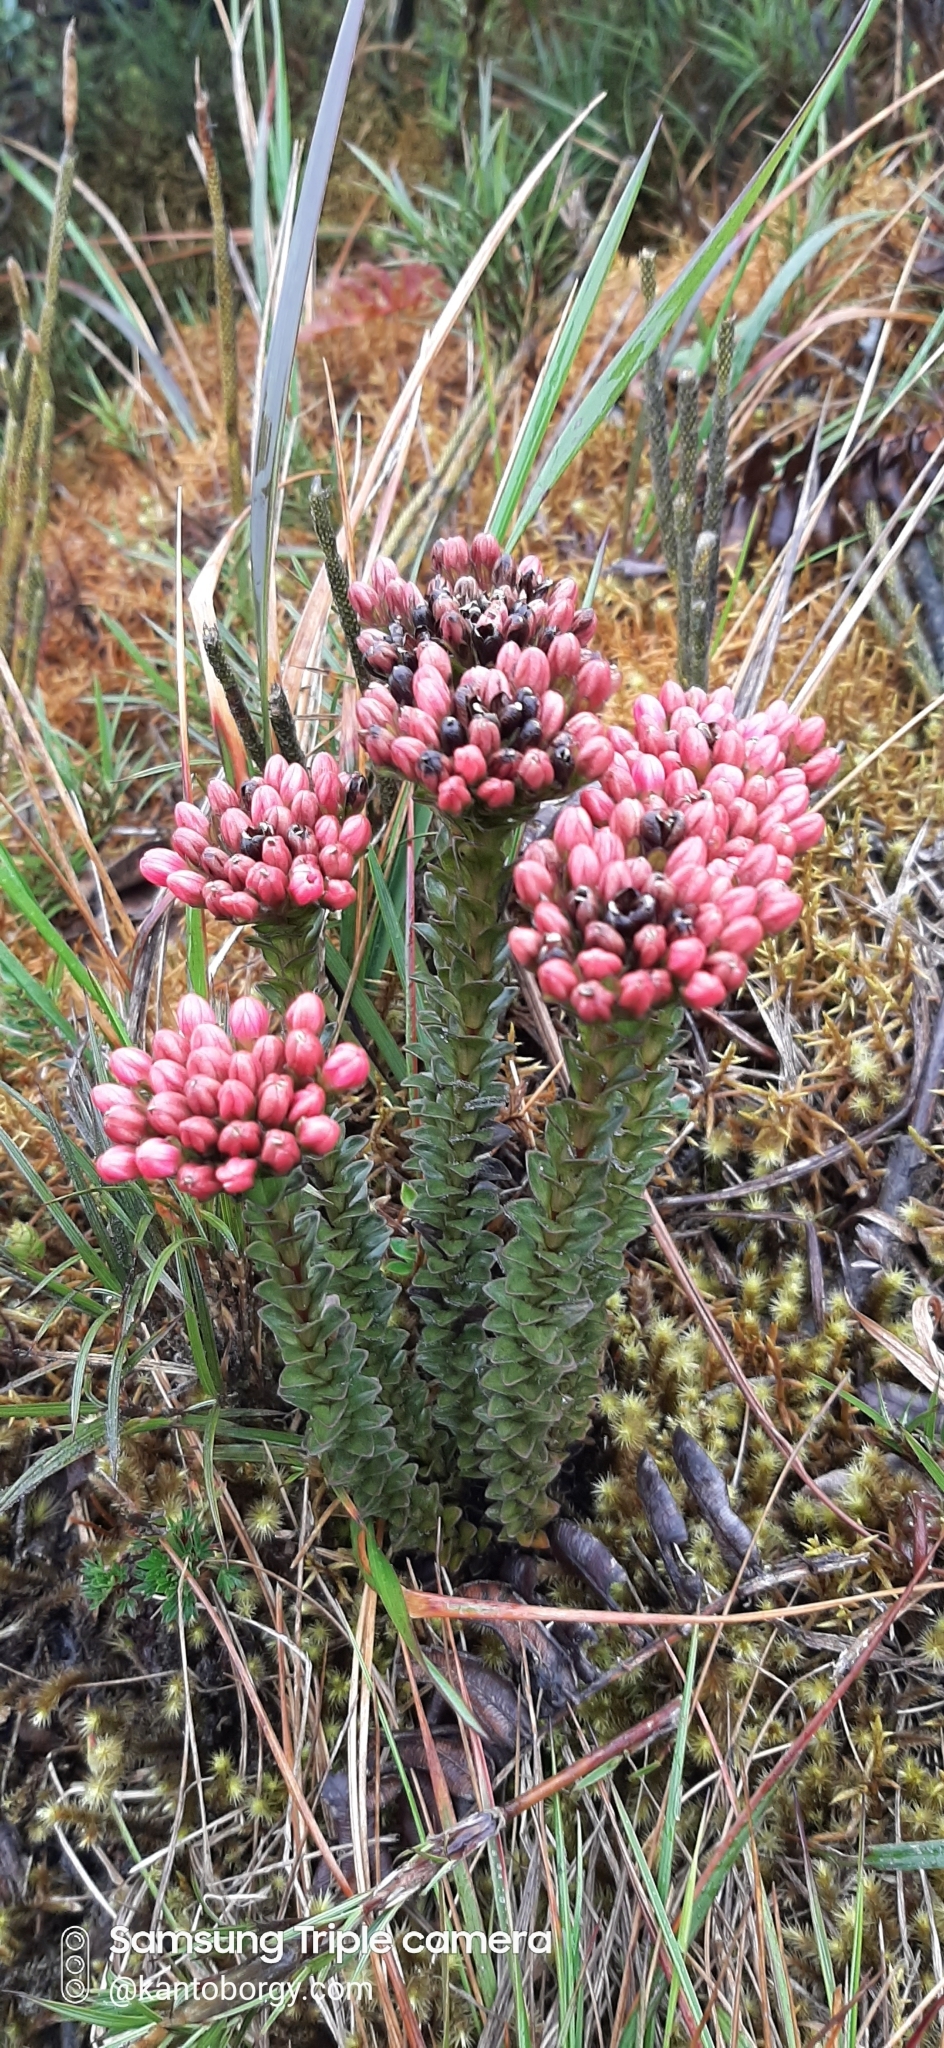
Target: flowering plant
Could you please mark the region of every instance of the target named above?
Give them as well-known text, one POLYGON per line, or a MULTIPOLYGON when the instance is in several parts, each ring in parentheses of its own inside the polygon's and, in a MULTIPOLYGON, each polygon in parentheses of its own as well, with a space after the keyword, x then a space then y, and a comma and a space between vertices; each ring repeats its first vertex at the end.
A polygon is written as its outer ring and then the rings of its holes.
POLYGON ((344 615, 361 686, 355 716, 365 755, 382 783, 393 777, 434 808, 408 1005, 410 1155, 406 1170, 414 1254, 408 1301, 397 1283, 390 1226, 374 1200, 366 1138, 343 1132, 344 1099, 365 1088, 370 1063, 364 1046, 337 1041, 327 1052, 329 988, 316 989, 326 920, 349 908, 374 830, 363 776, 343 772, 331 754, 270 756, 238 790, 216 777, 200 804, 179 803, 170 847, 145 854, 141 871, 179 902, 246 928, 278 976, 281 1018, 258 995, 234 1001, 224 1027, 205 998, 191 993, 146 1050, 119 1047, 93 1097, 110 1143, 95 1162, 103 1181, 150 1180, 197 1202, 241 1198, 261 1317, 277 1345, 282 1396, 307 1416, 307 1441, 332 1488, 393 1523, 396 1536, 426 1538, 486 1485, 486 1511, 505 1536, 531 1542, 557 1510, 554 1488, 565 1456, 588 1429, 607 1338, 607 1302, 619 1287, 626 1244, 643 1227, 642 1190, 655 1165, 673 1094, 673 1051, 683 1010, 712 1010, 743 984, 755 949, 802 914, 794 864, 825 829, 810 800, 836 764, 820 718, 800 719, 782 702, 740 719, 730 689, 671 683, 636 700, 628 729, 601 719, 619 677, 591 646, 597 621, 570 581, 550 582, 533 554, 516 563, 491 534, 438 541, 424 591, 383 558, 344 594, 344 615), (516 975, 559 1014, 564 1075, 523 1174, 508 1168, 505 1060, 516 975))

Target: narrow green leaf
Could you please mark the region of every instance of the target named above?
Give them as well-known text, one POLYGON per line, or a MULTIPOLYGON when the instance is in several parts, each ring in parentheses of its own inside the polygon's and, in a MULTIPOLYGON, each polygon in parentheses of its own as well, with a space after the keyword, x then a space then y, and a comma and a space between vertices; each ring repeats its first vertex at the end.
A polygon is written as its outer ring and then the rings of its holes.
MULTIPOLYGON (((352 985, 350 1007, 362 1026, 370 1035, 374 1049, 398 1084, 402 1085, 408 1076, 406 1058, 359 981, 355 980, 352 985)), ((330 977, 339 993, 343 994, 351 980, 351 969, 337 946, 328 939, 325 944, 325 964, 330 977)))
POLYGON ((398 915, 379 860, 373 848, 368 848, 367 860, 380 912, 381 921, 395 962, 401 986, 405 991, 407 983, 407 969, 405 943, 402 922, 398 915))
MULTIPOLYGON (((68 1435, 39 1454, 0 1496, 0 1514, 5 1514, 23 1498, 83 1456, 102 1447, 105 1442, 105 1421, 102 1415, 80 1423, 74 1434, 68 1435)), ((162 1419, 162 1426, 166 1428, 166 1419, 162 1419)))
POLYGON ((289 394, 298 334, 323 201, 363 14, 364 0, 348 0, 326 79, 300 191, 288 249, 285 272, 264 364, 252 469, 250 516, 250 553, 263 721, 267 723, 269 664, 268 631, 269 586, 277 526, 279 494, 277 488, 289 394))
POLYGON ((366 1576, 401 1638, 430 1681, 445 1698, 459 1719, 480 1736, 484 1733, 475 1716, 459 1693, 427 1657, 418 1642, 398 1578, 391 1564, 379 1547, 369 1524, 355 1524, 354 1550, 357 1555, 357 1537, 363 1533, 367 1555, 366 1576))
POLYGON ((593 385, 547 455, 510 533, 498 536, 513 548, 547 495, 621 397, 630 381, 689 305, 692 298, 720 263, 784 159, 803 141, 834 90, 882 1, 867 0, 818 87, 723 217, 593 385))
POLYGON ((52 950, 75 982, 103 1012, 123 1045, 128 1043, 127 1029, 97 980, 47 917, 25 879, 17 868, 5 846, 0 842, 0 888, 13 909, 27 920, 36 932, 52 950))
POLYGON ((865 1863, 868 1868, 884 1873, 913 1873, 944 1870, 944 1838, 924 1841, 903 1842, 876 1845, 866 1852, 865 1863))
POLYGON ((0 940, 0 973, 13 982, 47 1024, 74 1049, 79 1043, 76 1033, 42 985, 8 947, 0 940))
POLYGON ((486 522, 487 530, 503 539, 562 392, 645 177, 658 131, 657 124, 630 178, 540 372, 522 426, 486 522))

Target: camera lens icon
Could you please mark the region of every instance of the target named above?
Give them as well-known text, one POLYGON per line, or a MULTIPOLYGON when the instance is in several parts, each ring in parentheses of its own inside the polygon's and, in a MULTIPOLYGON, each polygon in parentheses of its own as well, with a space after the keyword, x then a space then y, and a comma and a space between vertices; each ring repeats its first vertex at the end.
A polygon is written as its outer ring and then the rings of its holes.
POLYGON ((83 1928, 72 1926, 64 1930, 61 1939, 61 1967, 60 1971, 61 1993, 66 2000, 77 2002, 89 1996, 91 1988, 89 1936, 83 1928))

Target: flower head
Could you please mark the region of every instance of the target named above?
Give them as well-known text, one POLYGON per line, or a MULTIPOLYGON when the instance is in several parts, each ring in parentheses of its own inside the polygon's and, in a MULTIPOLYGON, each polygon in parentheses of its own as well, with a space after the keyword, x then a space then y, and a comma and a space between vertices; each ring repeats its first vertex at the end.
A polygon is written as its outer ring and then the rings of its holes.
POLYGON ((481 533, 469 544, 457 536, 438 541, 432 550, 433 575, 424 592, 400 576, 393 561, 380 557, 367 581, 352 584, 349 597, 364 625, 358 643, 370 678, 356 710, 365 748, 373 763, 426 786, 446 815, 459 815, 475 802, 496 811, 602 774, 613 759, 612 741, 597 715, 616 687, 617 675, 608 662, 587 650, 597 622, 591 609, 577 609, 574 581, 546 582, 538 558, 529 555, 516 564, 491 535, 481 533))
POLYGON ((810 809, 810 792, 825 783, 838 761, 837 750, 825 748, 822 719, 801 720, 781 701, 745 719, 738 719, 730 689, 684 691, 674 681, 634 704, 634 732, 611 728, 616 755, 601 781, 560 812, 552 836, 529 846, 514 869, 515 894, 527 918, 509 936, 517 962, 534 970, 545 996, 567 1004, 588 1022, 620 1013, 638 1016, 674 997, 694 1009, 714 1008, 746 979, 749 958, 765 936, 786 929, 801 914, 803 898, 789 886, 795 854, 816 844, 825 830, 822 815, 810 809))
POLYGON ((331 755, 315 755, 308 768, 275 755, 268 760, 262 775, 244 781, 238 794, 220 776, 208 786, 209 816, 192 803, 178 803, 170 848, 152 849, 141 858, 141 874, 186 904, 203 907, 219 918, 241 923, 292 916, 314 905, 341 911, 356 899, 351 877, 356 860, 370 842, 372 828, 361 810, 367 795, 363 777, 343 775, 331 755))
POLYGON ((157 1031, 149 1054, 121 1048, 109 1057, 113 1080, 91 1090, 111 1145, 94 1163, 103 1182, 113 1184, 139 1179, 172 1181, 184 1192, 203 1200, 223 1191, 235 1194, 250 1189, 258 1172, 289 1174, 305 1152, 323 1156, 338 1144, 342 1128, 326 1111, 326 1093, 350 1093, 364 1085, 369 1069, 368 1057, 357 1045, 337 1045, 326 1059, 320 1036, 326 1016, 319 996, 309 993, 296 998, 285 1014, 284 1032, 274 1028, 267 1006, 257 998, 240 999, 231 1006, 228 1031, 218 1023, 208 1002, 188 994, 177 1007, 177 1028, 157 1031))

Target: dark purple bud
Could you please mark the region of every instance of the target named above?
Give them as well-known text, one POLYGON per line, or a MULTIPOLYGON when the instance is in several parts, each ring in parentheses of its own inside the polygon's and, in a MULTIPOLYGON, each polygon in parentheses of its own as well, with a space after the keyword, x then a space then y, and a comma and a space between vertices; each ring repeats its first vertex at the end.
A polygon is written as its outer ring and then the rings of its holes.
POLYGON ((466 736, 465 731, 458 718, 449 715, 442 722, 440 726, 440 741, 443 752, 451 756, 464 741, 466 736))

